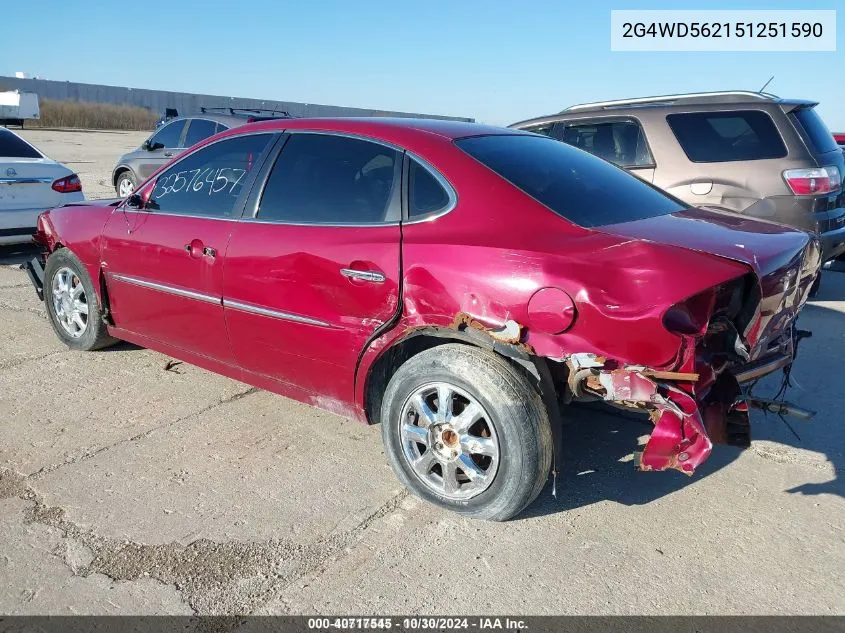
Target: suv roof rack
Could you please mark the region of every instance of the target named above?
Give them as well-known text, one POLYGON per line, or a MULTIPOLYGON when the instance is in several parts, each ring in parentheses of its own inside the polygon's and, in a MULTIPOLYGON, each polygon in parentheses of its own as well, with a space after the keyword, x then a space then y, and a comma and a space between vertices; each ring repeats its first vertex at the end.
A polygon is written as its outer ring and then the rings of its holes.
POLYGON ((610 101, 580 104, 571 106, 561 111, 561 113, 572 112, 582 110, 595 110, 634 107, 655 107, 687 103, 711 103, 715 104, 744 102, 749 101, 774 101, 779 100, 778 96, 768 93, 745 91, 721 91, 658 96, 610 101))
POLYGON ((236 116, 244 114, 264 116, 268 118, 294 118, 289 112, 281 110, 270 109, 252 108, 215 107, 200 107, 200 111, 204 113, 221 112, 228 113, 233 116, 236 116))

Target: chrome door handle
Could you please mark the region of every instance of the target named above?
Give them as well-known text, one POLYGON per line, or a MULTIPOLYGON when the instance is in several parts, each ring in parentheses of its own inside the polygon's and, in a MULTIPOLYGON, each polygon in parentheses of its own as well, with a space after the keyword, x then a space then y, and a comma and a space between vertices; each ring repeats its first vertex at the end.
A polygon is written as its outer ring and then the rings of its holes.
POLYGON ((184 250, 189 253, 191 252, 191 245, 190 243, 184 245, 184 250))
POLYGON ((203 248, 203 254, 206 256, 213 258, 216 256, 216 250, 213 248, 207 246, 203 248))
POLYGON ((382 283, 386 280, 384 274, 372 271, 363 271, 354 269, 344 268, 339 271, 340 273, 347 278, 376 283, 382 283))
POLYGON ((171 157, 173 156, 173 152, 166 152, 162 155, 165 157, 171 157))

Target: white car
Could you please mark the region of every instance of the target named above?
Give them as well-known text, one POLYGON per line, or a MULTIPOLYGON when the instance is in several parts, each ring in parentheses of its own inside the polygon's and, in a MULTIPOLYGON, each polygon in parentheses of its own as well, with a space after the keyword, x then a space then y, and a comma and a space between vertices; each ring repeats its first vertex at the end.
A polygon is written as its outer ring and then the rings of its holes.
POLYGON ((37 217, 44 210, 84 200, 80 179, 72 170, 45 156, 36 148, 6 128, 0 128, 0 244, 28 243, 36 228, 37 217))

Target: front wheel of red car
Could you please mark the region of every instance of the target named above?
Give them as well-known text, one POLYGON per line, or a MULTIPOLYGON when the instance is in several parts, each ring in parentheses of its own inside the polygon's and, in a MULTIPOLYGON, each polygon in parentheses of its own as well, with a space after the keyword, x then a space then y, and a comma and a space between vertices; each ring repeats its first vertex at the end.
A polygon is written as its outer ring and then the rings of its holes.
POLYGON ((66 248, 61 248, 50 254, 45 267, 44 282, 44 301, 48 317, 58 337, 71 349, 85 351, 96 350, 113 344, 118 341, 109 335, 106 324, 102 316, 93 284, 85 268, 77 257, 66 248))
POLYGON ((536 498, 547 480, 551 465, 552 439, 548 415, 540 397, 525 375, 503 358, 486 350, 459 344, 445 344, 422 352, 401 365, 390 381, 384 396, 381 414, 383 439, 391 466, 402 483, 418 496, 440 507, 475 518, 504 521, 518 514, 536 498))

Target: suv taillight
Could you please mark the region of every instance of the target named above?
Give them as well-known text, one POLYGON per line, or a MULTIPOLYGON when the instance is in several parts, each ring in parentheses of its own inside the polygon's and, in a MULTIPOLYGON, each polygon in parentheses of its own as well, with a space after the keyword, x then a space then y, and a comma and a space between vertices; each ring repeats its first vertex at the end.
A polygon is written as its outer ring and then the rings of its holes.
POLYGON ((82 191, 82 187, 80 179, 76 174, 72 174, 72 175, 56 180, 51 185, 52 189, 60 193, 69 193, 82 191))
POLYGON ((838 191, 841 187, 841 176, 838 168, 833 166, 819 168, 787 170, 783 172, 784 178, 795 195, 813 195, 826 194, 838 191))

